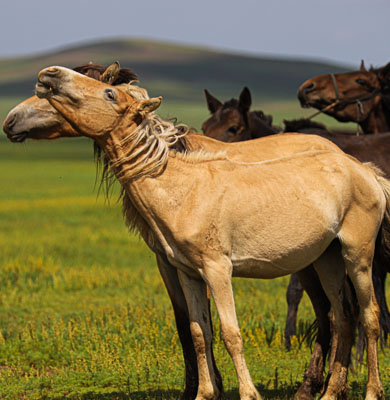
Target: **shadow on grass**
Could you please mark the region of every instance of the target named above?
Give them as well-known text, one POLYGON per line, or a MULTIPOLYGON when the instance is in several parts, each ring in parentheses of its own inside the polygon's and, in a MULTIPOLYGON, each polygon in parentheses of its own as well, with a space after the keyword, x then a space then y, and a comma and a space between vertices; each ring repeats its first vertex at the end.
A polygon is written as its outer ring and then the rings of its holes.
MULTIPOLYGON (((151 400, 176 400, 181 396, 181 391, 177 390, 155 390, 151 391, 143 391, 131 392, 131 394, 123 392, 116 392, 105 394, 87 393, 77 397, 77 399, 84 400, 151 400)), ((268 389, 264 386, 261 385, 256 387, 265 399, 272 399, 285 400, 292 399, 297 390, 297 386, 284 386, 277 389, 268 389)), ((227 400, 239 399, 239 394, 238 389, 233 389, 225 392, 224 399, 227 400)))
POLYGON ((141 391, 131 392, 131 394, 124 392, 115 392, 104 394, 98 394, 95 392, 86 393, 82 395, 75 397, 79 400, 172 400, 176 400, 180 397, 181 391, 177 390, 154 390, 150 391, 141 391))
MULTIPOLYGON (((263 399, 291 400, 294 396, 299 387, 296 386, 282 386, 277 389, 270 389, 263 385, 256 385, 256 387, 263 399)), ((235 400, 240 398, 238 388, 226 391, 224 398, 231 400, 235 399, 235 400)))

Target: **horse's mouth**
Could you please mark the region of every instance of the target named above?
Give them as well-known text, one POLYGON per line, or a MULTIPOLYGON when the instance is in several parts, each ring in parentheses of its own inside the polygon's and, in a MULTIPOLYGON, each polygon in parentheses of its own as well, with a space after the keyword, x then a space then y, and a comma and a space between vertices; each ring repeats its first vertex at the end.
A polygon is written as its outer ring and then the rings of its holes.
POLYGON ((28 132, 19 132, 21 133, 17 133, 7 134, 8 138, 11 142, 17 143, 21 143, 25 141, 26 140, 28 136, 28 132))
POLYGON ((302 108, 317 108, 315 109, 321 110, 328 106, 330 103, 326 101, 319 99, 311 100, 304 98, 300 98, 300 104, 302 108))

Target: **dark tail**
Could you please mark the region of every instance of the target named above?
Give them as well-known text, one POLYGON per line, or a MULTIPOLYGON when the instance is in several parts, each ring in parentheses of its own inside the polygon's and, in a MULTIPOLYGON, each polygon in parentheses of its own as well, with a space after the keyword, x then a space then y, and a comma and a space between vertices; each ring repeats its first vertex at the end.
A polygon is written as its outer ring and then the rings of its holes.
POLYGON ((390 333, 390 313, 386 301, 385 288, 385 284, 387 273, 390 273, 390 181, 383 177, 383 173, 375 168, 373 168, 377 176, 377 180, 381 187, 386 198, 386 208, 384 216, 378 235, 376 242, 373 264, 373 281, 376 298, 380 309, 380 322, 381 332, 380 336, 382 344, 387 343, 387 339, 390 333))

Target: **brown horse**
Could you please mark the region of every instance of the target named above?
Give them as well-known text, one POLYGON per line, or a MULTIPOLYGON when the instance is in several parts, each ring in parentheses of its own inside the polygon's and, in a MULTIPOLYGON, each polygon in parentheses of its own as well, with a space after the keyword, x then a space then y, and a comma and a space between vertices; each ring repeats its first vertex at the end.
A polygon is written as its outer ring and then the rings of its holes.
POLYGON ((377 133, 390 131, 390 63, 381 68, 366 70, 363 61, 360 70, 347 73, 330 74, 318 76, 305 81, 299 88, 298 93, 298 97, 303 107, 313 107, 333 117, 342 122, 354 122, 358 123, 364 133, 377 133))
POLYGON ((239 100, 233 99, 223 103, 213 96, 206 90, 204 91, 208 108, 212 116, 202 124, 202 129, 206 136, 225 142, 233 142, 253 139, 271 134, 279 133, 281 129, 272 126, 272 116, 266 115, 261 111, 248 112, 252 103, 251 94, 248 88, 245 86, 240 95, 239 100))
MULTIPOLYGON (((54 138, 60 136, 75 136, 73 128, 50 107, 48 103, 34 96, 11 111, 4 123, 4 129, 11 140, 18 141, 21 132, 24 138, 54 138), (24 112, 26 102, 31 112, 24 112), (8 124, 16 118, 17 124, 8 124)), ((329 346, 329 327, 325 319, 320 317, 321 313, 326 317, 329 304, 325 295, 321 295, 322 289, 314 272, 308 270, 304 273, 300 272, 300 279, 306 281, 309 294, 312 299, 316 314, 320 322, 320 329, 324 334, 318 336, 322 338, 322 343, 316 343, 314 352, 303 383, 298 394, 309 398, 321 389, 323 381, 322 371, 317 367, 325 357, 329 346), (321 321, 325 324, 321 329, 321 321), (313 285, 317 280, 317 286, 313 285)), ((176 301, 171 297, 174 307, 179 336, 183 346, 183 351, 186 362, 186 389, 183 398, 194 398, 197 388, 197 370, 192 341, 189 338, 188 318, 183 310, 183 301, 176 301)), ((186 136, 186 141, 191 144, 192 149, 201 148, 207 150, 218 151, 220 147, 217 143, 207 140, 203 137, 195 134, 186 136)), ((280 140, 274 150, 269 141, 263 144, 269 150, 265 154, 263 149, 258 152, 258 157, 265 158, 283 154, 284 150, 283 145, 280 140)), ((246 152, 240 154, 237 148, 232 149, 230 157, 248 159, 246 152)), ((319 148, 325 146, 323 142, 318 142, 314 147, 319 148)), ((301 143, 296 151, 304 151, 303 143, 301 143)), ((94 69, 89 75, 99 76, 94 69)), ((160 267, 161 272, 164 277, 164 273, 160 267)), ((85 66, 92 69, 91 65, 85 66)), ((246 95, 244 90, 242 96, 246 95)), ((256 115, 263 115, 263 112, 256 115)))
MULTIPOLYGON (((192 341, 188 339, 188 320, 183 309, 183 300, 170 294, 175 312, 179 334, 182 341, 184 354, 186 362, 186 385, 185 398, 192 398, 191 393, 196 393, 197 387, 196 375, 197 369, 196 364, 191 356, 193 349, 192 341)), ((299 137, 290 137, 288 135, 276 141, 271 137, 263 139, 262 148, 257 150, 255 159, 265 159, 286 154, 285 149, 288 145, 289 152, 302 151, 314 148, 321 149, 337 150, 337 147, 329 147, 329 143, 316 139, 313 144, 313 139, 301 141, 299 137)), ((34 132, 40 131, 40 138, 48 137, 52 137, 54 127, 58 122, 58 118, 48 112, 42 112, 42 100, 36 98, 28 100, 29 107, 33 107, 33 102, 39 106, 34 112, 28 115, 18 112, 19 107, 23 109, 24 103, 10 112, 10 117, 14 114, 21 114, 18 125, 22 132, 27 125, 34 132), (43 114, 42 118, 36 118, 31 121, 33 114, 37 117, 43 114)), ((322 352, 321 345, 316 344, 315 349, 303 382, 298 394, 299 398, 309 398, 322 389, 323 381, 322 370, 316 367, 325 358, 327 350, 322 352)), ((311 289, 313 303, 317 317, 322 313, 326 315, 329 308, 329 303, 314 272, 307 270, 299 272, 300 279, 308 282, 309 294, 311 289)), ((206 137, 188 134, 185 141, 193 149, 201 148, 207 151, 219 151, 224 144, 208 140, 206 137)), ((247 151, 242 152, 244 146, 240 145, 240 149, 235 147, 224 148, 229 154, 231 158, 247 160, 251 153, 247 151)), ((62 119, 63 127, 58 127, 63 136, 75 136, 73 128, 62 119)), ((323 348, 329 347, 329 336, 321 335, 324 340, 323 348)), ((171 276, 167 285, 168 291, 172 286, 173 276, 171 276)), ((165 281, 167 281, 164 269, 160 265, 160 270, 165 281)), ((18 135, 18 132, 6 132, 12 141, 13 134, 18 135)), ((320 331, 329 332, 329 327, 321 328, 320 323, 320 331)), ((7 131, 7 118, 3 128, 7 131)), ((35 137, 26 131, 27 137, 35 137)), ((51 109, 50 105, 46 101, 46 108, 51 109)), ((320 322, 325 320, 319 317, 320 322)))
MULTIPOLYGON (((73 128, 52 107, 47 107, 47 102, 39 99, 34 95, 11 110, 8 114, 3 124, 4 131, 12 142, 24 142, 27 138, 36 139, 55 139, 59 137, 70 136, 74 136, 73 128)), ((128 68, 119 68, 119 65, 113 64, 110 68, 89 62, 90 63, 76 67, 75 71, 114 85, 118 85, 138 80, 137 74, 128 68)))
MULTIPOLYGON (((203 129, 206 136, 212 136, 220 141, 226 139, 226 132, 230 133, 230 141, 238 142, 273 134, 272 115, 262 119, 262 123, 249 125, 244 122, 251 119, 251 114, 266 115, 262 112, 257 112, 250 111, 250 91, 245 87, 238 101, 233 99, 223 104, 213 96, 210 107, 210 95, 206 95, 206 100, 212 115, 203 125, 203 129), (241 98, 245 92, 246 107, 240 106, 241 98), (229 128, 229 121, 235 125, 235 136, 229 128)), ((345 152, 364 162, 372 162, 383 170, 386 176, 390 177, 390 160, 387 156, 390 152, 390 132, 379 135, 367 135, 357 136, 331 132, 327 131, 324 125, 305 119, 291 121, 285 121, 285 132, 299 132, 319 135, 333 142, 345 152)), ((326 299, 318 299, 318 290, 313 291, 311 282, 301 281, 292 273, 287 291, 288 311, 285 330, 285 344, 289 350, 291 337, 296 334, 297 309, 303 294, 303 288, 307 291, 315 309, 316 300, 326 304, 326 299)), ((386 303, 385 284, 387 273, 390 273, 390 260, 383 255, 381 259, 375 259, 373 274, 376 296, 380 306, 380 322, 383 342, 386 342, 390 329, 390 314, 386 303)), ((320 323, 317 341, 325 354, 327 353, 329 332, 324 332, 324 329, 329 329, 328 315, 320 312, 316 315, 320 323)), ((252 118, 253 122, 259 119, 252 118)), ((362 344, 358 347, 362 348, 362 344)))
MULTIPOLYGON (((11 141, 21 141, 27 138, 38 139, 77 136, 72 126, 55 111, 46 100, 39 99, 35 96, 12 109, 4 123, 4 129, 11 141), (30 112, 25 112, 26 107, 30 112)), ((194 150, 201 149, 214 152, 223 150, 227 152, 230 158, 238 160, 251 160, 251 154, 254 153, 253 161, 268 159, 293 153, 316 149, 325 149, 333 151, 338 151, 337 147, 318 137, 308 138, 292 135, 285 135, 281 138, 274 136, 264 138, 255 153, 252 152, 253 145, 249 142, 247 146, 233 146, 226 147, 222 142, 216 142, 198 134, 186 134, 186 145, 194 150)), ((189 327, 188 313, 186 309, 184 298, 179 296, 181 290, 175 272, 165 267, 167 261, 162 257, 157 257, 158 264, 173 305, 180 339, 182 344, 184 357, 186 364, 186 388, 182 399, 191 399, 195 398, 198 386, 197 369, 195 352, 190 334, 189 327)), ((314 353, 299 392, 299 397, 310 398, 323 387, 323 371, 316 367, 325 356, 327 351, 323 352, 320 347, 316 344, 314 353)), ((326 315, 329 308, 329 303, 314 272, 309 270, 299 272, 300 279, 308 282, 312 295, 316 315, 322 313, 326 315)), ((99 74, 88 64, 89 76, 93 74, 97 79, 101 79, 99 74)), ((323 347, 329 346, 329 337, 323 335, 324 341, 323 347)), ((222 390, 222 381, 217 379, 218 388, 222 390)), ((328 332, 330 327, 324 327, 321 331, 328 332)), ((219 372, 214 365, 217 377, 219 372)), ((320 322, 325 318, 319 318, 320 322)))
POLYGON ((126 194, 125 214, 129 224, 139 230, 149 247, 157 254, 163 254, 177 271, 189 311, 192 336, 197 354, 199 377, 197 400, 219 397, 209 350, 210 330, 206 285, 210 288, 221 322, 222 338, 233 361, 238 379, 240 396, 244 400, 261 399, 252 381, 244 359, 242 341, 236 317, 231 280, 232 276, 259 278, 273 278, 301 270, 312 261, 331 302, 339 336, 334 368, 324 400, 338 398, 341 383, 346 379, 352 337, 354 308, 348 301, 345 273, 346 268, 358 300, 361 320, 368 344, 368 378, 366 400, 383 399, 384 395, 379 373, 376 342, 379 334, 378 310, 372 288, 371 267, 376 238, 386 211, 390 212, 390 183, 375 170, 339 152, 313 151, 256 163, 234 162, 224 153, 191 152, 182 141, 183 153, 176 145, 185 133, 152 113, 161 104, 161 98, 142 99, 136 89, 130 94, 62 67, 49 67, 40 72, 36 92, 45 99, 75 127, 79 134, 96 140, 109 159, 114 173, 126 194), (240 202, 242 198, 263 199, 256 202, 240 202), (297 199, 287 204, 280 199, 297 199), (86 112, 92 118, 83 118, 86 112))
MULTIPOLYGON (((3 129, 10 141, 20 143, 28 139, 38 140, 43 139, 50 140, 62 137, 74 137, 78 135, 70 123, 63 118, 45 99, 41 99, 36 96, 32 96, 16 106, 9 112, 3 124, 3 129)), ((181 400, 194 400, 198 389, 198 371, 195 351, 191 336, 188 313, 183 293, 181 297, 178 293, 179 284, 176 272, 164 269, 165 261, 163 257, 157 257, 158 266, 172 303, 179 337, 182 347, 185 364, 185 389, 181 400)), ((115 63, 108 67, 93 63, 89 63, 73 69, 78 72, 100 81, 119 85, 128 84, 132 81, 137 80, 137 76, 130 68, 119 68, 119 64, 115 63)), ((94 142, 95 155, 98 163, 98 170, 101 170, 104 178, 108 171, 107 159, 101 155, 101 148, 94 142)), ((223 392, 222 380, 215 364, 216 380, 219 390, 223 392)), ((215 363, 211 342, 210 348, 212 358, 215 363)))

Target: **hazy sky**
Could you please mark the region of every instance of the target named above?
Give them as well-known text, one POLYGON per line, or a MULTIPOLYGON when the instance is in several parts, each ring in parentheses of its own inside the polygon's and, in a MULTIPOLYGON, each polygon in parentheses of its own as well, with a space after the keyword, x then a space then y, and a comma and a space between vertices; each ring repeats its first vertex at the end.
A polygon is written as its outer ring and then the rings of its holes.
POLYGON ((192 1, 182 0, 93 0, 1 0, 0 47, 0 57, 29 54, 96 39, 118 37, 136 37, 166 40, 257 54, 296 56, 315 59, 319 58, 356 65, 364 58, 368 64, 381 65, 390 61, 390 0, 196 0, 192 1))

